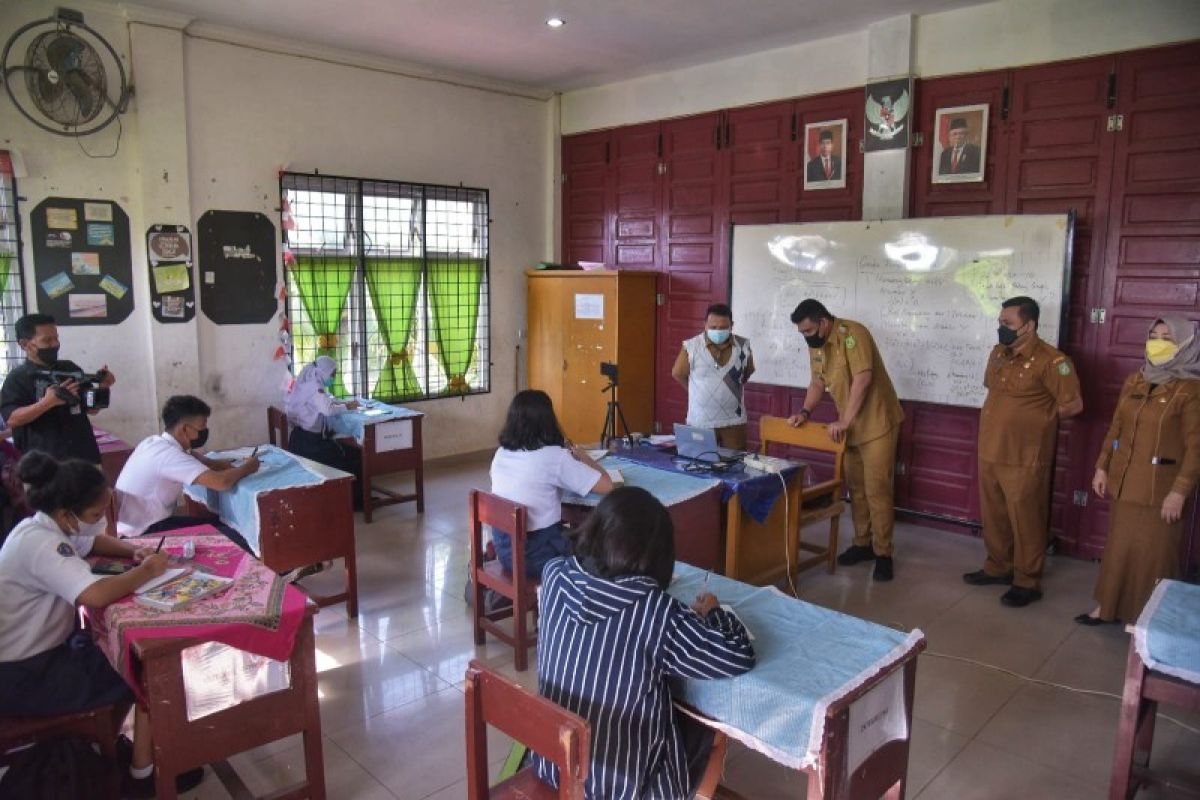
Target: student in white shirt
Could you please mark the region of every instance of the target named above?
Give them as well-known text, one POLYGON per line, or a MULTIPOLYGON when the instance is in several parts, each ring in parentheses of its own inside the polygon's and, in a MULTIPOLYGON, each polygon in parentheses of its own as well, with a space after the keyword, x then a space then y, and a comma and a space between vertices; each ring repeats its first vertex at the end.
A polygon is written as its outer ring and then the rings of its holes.
MULTIPOLYGON (((0 716, 50 716, 82 711, 114 704, 123 712, 116 718, 118 723, 133 703, 133 693, 86 632, 76 631, 76 606, 102 608, 124 597, 166 570, 168 557, 103 534, 111 491, 98 467, 77 459, 60 462, 37 450, 25 456, 18 466, 20 479, 27 485, 27 499, 37 513, 18 524, 0 549, 0 699, 0 716), (92 554, 131 559, 135 565, 121 575, 95 576, 84 557, 92 554)), ((135 712, 134 739, 124 794, 131 797, 154 796, 152 751, 147 713, 139 707, 135 712)), ((176 783, 182 792, 195 786, 203 778, 201 769, 180 776, 176 783)))
POLYGON ((219 491, 228 490, 244 477, 258 470, 260 462, 251 456, 238 466, 227 460, 211 459, 195 451, 206 443, 209 435, 208 420, 212 408, 195 396, 171 396, 162 409, 163 433, 149 437, 140 442, 123 468, 116 482, 118 512, 117 531, 120 536, 127 537, 203 523, 207 520, 174 516, 176 507, 185 486, 196 485, 219 491))
MULTIPOLYGON (((532 577, 540 577, 543 565, 551 559, 571 552, 561 527, 561 500, 564 489, 583 495, 590 493, 605 494, 614 488, 606 471, 580 448, 567 442, 562 433, 549 396, 539 390, 525 390, 517 393, 509 407, 505 424, 499 436, 500 447, 495 454, 490 470, 492 493, 526 506, 528 535, 525 556, 526 573, 532 577)), ((498 558, 506 569, 512 570, 511 540, 508 535, 493 530, 493 541, 498 558)))
POLYGON ((333 439, 333 435, 326 423, 328 418, 359 408, 356 401, 343 402, 333 397, 331 393, 338 366, 333 358, 322 355, 303 368, 287 391, 284 400, 284 410, 291 428, 287 449, 295 454, 354 475, 353 495, 356 511, 361 505, 361 463, 357 452, 349 452, 333 439))

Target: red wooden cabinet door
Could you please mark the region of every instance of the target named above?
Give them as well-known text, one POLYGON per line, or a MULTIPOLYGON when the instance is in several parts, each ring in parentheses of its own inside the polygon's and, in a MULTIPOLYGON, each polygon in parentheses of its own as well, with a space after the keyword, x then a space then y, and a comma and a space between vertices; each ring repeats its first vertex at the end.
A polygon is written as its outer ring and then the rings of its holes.
POLYGON ((660 125, 656 122, 612 130, 610 226, 613 256, 609 266, 615 269, 657 270, 659 265, 659 211, 661 203, 661 185, 658 173, 660 141, 660 125))
POLYGON ((1089 310, 1098 304, 1101 261, 1111 183, 1113 142, 1107 126, 1110 78, 1114 64, 1110 56, 1014 70, 1011 80, 1007 154, 1006 212, 1017 214, 1075 212, 1075 229, 1066 321, 1058 346, 1072 358, 1080 375, 1085 406, 1084 415, 1061 424, 1052 493, 1050 530, 1067 553, 1075 554, 1090 532, 1074 494, 1089 487, 1097 444, 1107 423, 1104 399, 1110 394, 1110 377, 1103 358, 1096 358, 1097 328, 1089 322, 1089 310))
POLYGON ((791 151, 794 120, 794 101, 775 103, 735 109, 725 112, 725 121, 721 132, 722 162, 725 171, 723 207, 726 224, 767 224, 791 221, 790 211, 795 199, 789 195, 795 164, 791 151))
POLYGON ((581 260, 610 264, 612 253, 606 234, 610 197, 610 133, 606 131, 562 137, 562 173, 564 177, 562 196, 562 262, 573 265, 581 260))
POLYGON ((726 301, 728 289, 725 218, 722 202, 722 179, 717 139, 722 115, 713 113, 662 122, 662 200, 660 226, 662 233, 660 290, 665 296, 665 305, 659 307, 657 355, 656 418, 666 433, 672 431, 671 424, 686 419, 687 392, 670 377, 671 368, 684 340, 702 331, 705 310, 710 303, 726 301))
MULTIPOLYGON (((1115 136, 1114 169, 1104 261, 1101 306, 1107 309, 1107 320, 1100 328, 1102 344, 1099 354, 1105 365, 1104 416, 1110 415, 1121 381, 1143 363, 1144 343, 1149 325, 1159 314, 1174 314, 1200 321, 1200 134, 1200 45, 1191 44, 1126 54, 1117 58, 1116 112, 1123 118, 1115 136)), ((1185 538, 1194 564, 1199 550, 1196 504, 1192 503, 1185 538)), ((1108 525, 1098 507, 1087 527, 1096 536, 1089 554, 1097 555, 1108 525)))

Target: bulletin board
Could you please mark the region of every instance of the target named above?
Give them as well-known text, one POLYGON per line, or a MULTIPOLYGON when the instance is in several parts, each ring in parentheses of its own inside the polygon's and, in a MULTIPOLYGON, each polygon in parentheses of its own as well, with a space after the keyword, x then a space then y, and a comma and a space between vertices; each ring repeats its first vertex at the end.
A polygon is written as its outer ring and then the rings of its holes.
POLYGON ((204 314, 216 324, 248 324, 270 322, 278 312, 275 226, 261 213, 211 210, 199 219, 197 250, 200 276, 200 303, 204 314))
POLYGON ((131 315, 134 308, 129 218, 119 205, 109 200, 51 197, 38 204, 31 213, 32 248, 34 259, 36 306, 41 312, 53 315, 58 325, 109 325, 119 323, 131 315))
POLYGON ((146 248, 150 277, 149 282, 153 315, 160 322, 166 324, 188 322, 195 316, 195 294, 193 268, 193 247, 190 233, 184 225, 152 225, 146 236, 146 248))

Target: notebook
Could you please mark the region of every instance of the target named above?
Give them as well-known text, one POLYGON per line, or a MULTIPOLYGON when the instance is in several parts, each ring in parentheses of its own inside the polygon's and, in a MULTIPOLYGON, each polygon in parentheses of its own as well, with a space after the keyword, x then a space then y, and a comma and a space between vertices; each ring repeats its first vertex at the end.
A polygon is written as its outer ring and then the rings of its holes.
POLYGON ((148 591, 139 591, 135 596, 135 601, 160 610, 173 611, 178 610, 196 601, 223 591, 233 583, 233 579, 212 575, 198 571, 192 571, 156 586, 148 591))

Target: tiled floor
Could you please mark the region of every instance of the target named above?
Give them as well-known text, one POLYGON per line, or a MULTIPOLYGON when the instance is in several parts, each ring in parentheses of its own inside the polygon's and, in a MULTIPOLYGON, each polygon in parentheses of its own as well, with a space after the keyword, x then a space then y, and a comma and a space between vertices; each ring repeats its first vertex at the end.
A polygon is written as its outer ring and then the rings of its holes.
MULTIPOLYGON (((1129 638, 1118 627, 1080 628, 1070 618, 1089 607, 1096 565, 1063 558, 1049 559, 1045 600, 1021 611, 999 605, 999 587, 971 588, 958 576, 981 565, 983 545, 976 539, 904 524, 897 531, 897 578, 892 584, 872 584, 869 565, 839 569, 835 576, 807 572, 797 585, 803 599, 885 624, 924 630, 929 642, 918 669, 908 796, 928 800, 967 800, 999 798, 1092 799, 1106 796, 1119 703, 1116 699, 1034 684, 1011 673, 1089 690, 1120 693, 1129 638)), ((426 514, 418 516, 411 505, 382 510, 371 525, 358 524, 361 617, 348 622, 341 606, 324 609, 316 620, 327 789, 330 799, 458 800, 465 797, 462 675, 470 659, 480 658, 534 687, 533 669, 519 676, 512 669, 512 649, 494 643, 475 649, 462 593, 466 566, 466 490, 486 483, 486 459, 428 470, 426 514)), ((727 763, 725 784, 752 800, 804 797, 804 779, 745 748, 734 747, 727 763)), ((299 739, 291 739, 236 757, 231 764, 253 792, 264 792, 290 783, 303 767, 299 739)), ((1154 762, 1193 775, 1200 771, 1200 736, 1161 720, 1156 735, 1154 762)), ((230 797, 211 775, 190 797, 216 800, 230 797)), ((502 736, 490 740, 494 768, 508 749, 502 736)), ((1200 715, 1178 715, 1187 725, 1200 729, 1200 715)))

